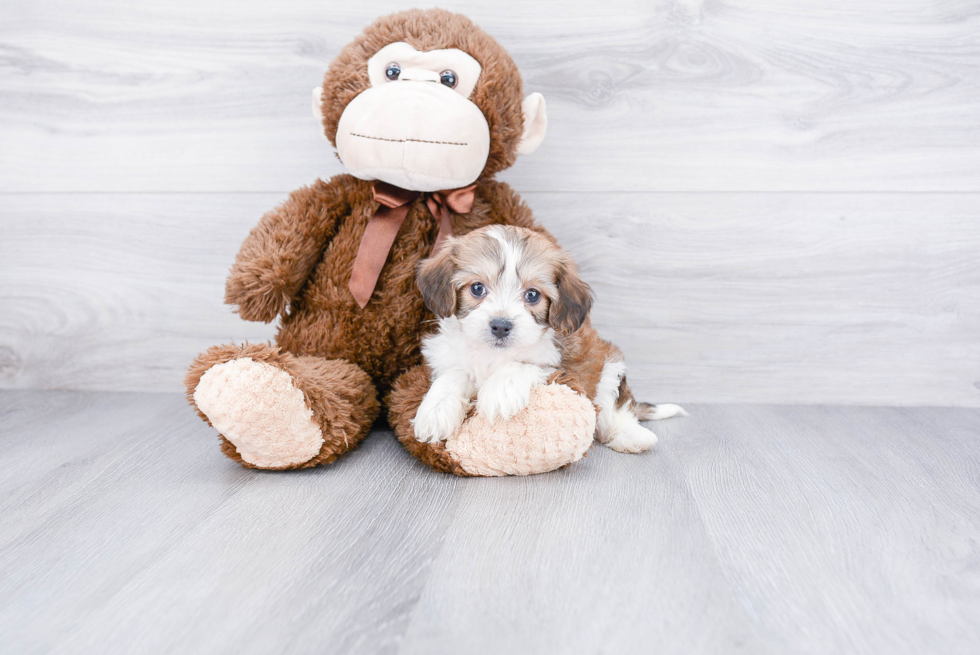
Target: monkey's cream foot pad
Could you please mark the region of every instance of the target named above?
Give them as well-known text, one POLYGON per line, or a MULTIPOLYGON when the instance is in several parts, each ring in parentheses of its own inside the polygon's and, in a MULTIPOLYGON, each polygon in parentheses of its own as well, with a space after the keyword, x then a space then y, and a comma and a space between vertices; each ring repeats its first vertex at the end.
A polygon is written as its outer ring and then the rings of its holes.
POLYGON ((592 445, 595 431, 596 413, 591 401, 563 385, 549 384, 532 388, 529 402, 526 408, 506 421, 490 422, 478 414, 469 418, 446 443, 446 450, 455 457, 468 473, 483 476, 528 475, 552 471, 579 460, 592 445))
POLYGON ((291 376, 286 372, 274 366, 247 358, 241 358, 213 366, 202 377, 194 393, 194 401, 216 429, 235 446, 244 461, 261 468, 280 468, 308 461, 319 453, 324 440, 321 431, 305 401, 302 391, 296 387, 291 376))

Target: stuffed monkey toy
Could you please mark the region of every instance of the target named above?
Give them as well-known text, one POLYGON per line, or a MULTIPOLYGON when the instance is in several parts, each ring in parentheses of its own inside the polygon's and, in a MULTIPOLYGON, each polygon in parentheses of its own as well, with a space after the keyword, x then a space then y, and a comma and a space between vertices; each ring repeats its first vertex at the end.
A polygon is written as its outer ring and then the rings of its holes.
POLYGON ((519 196, 493 176, 539 146, 546 132, 545 101, 539 93, 523 96, 521 75, 505 50, 467 18, 442 10, 412 10, 380 18, 338 54, 314 95, 314 112, 349 173, 294 191, 281 206, 264 215, 243 243, 227 280, 225 300, 247 321, 281 321, 274 344, 216 345, 197 357, 185 378, 188 398, 202 419, 218 431, 223 454, 249 468, 294 469, 330 464, 365 438, 384 405, 394 433, 412 455, 437 470, 463 475, 533 474, 555 469, 580 459, 593 442, 596 410, 581 392, 559 383, 535 388, 527 408, 504 424, 491 425, 474 415, 447 441, 433 444, 416 441, 411 421, 430 383, 420 352, 421 336, 433 321, 416 286, 417 265, 440 247, 442 240, 491 224, 509 224, 543 232, 519 196))

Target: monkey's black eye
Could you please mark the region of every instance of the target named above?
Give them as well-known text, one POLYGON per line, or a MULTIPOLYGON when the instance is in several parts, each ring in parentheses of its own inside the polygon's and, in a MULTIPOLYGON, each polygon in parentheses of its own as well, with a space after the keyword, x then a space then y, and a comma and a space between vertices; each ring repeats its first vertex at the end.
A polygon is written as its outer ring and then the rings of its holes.
POLYGON ((441 83, 451 89, 455 88, 458 83, 458 79, 454 71, 450 70, 446 70, 440 73, 440 79, 441 83))
POLYGON ((401 72, 401 69, 398 63, 392 61, 387 67, 385 73, 388 80, 394 81, 398 79, 401 72))
POLYGON ((486 295, 486 288, 481 282, 476 282, 471 285, 470 291, 473 296, 477 298, 481 298, 486 295))
POLYGON ((535 289, 530 289, 525 292, 524 296, 525 302, 531 305, 537 304, 540 301, 541 295, 539 291, 535 289))

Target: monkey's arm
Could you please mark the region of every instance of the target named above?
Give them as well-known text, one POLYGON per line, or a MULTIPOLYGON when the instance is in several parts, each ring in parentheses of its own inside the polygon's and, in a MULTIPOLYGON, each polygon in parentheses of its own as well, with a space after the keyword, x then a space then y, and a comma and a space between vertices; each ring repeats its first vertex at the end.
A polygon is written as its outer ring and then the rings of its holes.
POLYGON ((339 223, 350 211, 346 190, 336 176, 328 182, 318 180, 314 185, 294 191, 281 206, 265 214, 243 243, 226 282, 225 304, 238 305, 237 311, 245 320, 272 322, 297 295, 318 262, 325 247, 335 234, 339 223))

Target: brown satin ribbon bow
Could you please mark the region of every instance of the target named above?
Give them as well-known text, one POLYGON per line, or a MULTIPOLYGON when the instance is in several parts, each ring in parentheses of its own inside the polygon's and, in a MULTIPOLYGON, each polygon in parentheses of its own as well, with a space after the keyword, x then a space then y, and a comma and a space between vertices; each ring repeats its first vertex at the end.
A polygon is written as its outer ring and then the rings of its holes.
MULTIPOLYGON (((367 224, 353 267, 349 288, 358 305, 363 309, 369 301, 398 232, 407 215, 413 201, 423 194, 378 181, 373 186, 374 198, 381 206, 367 224)), ((461 188, 425 193, 425 202, 433 216, 439 220, 440 228, 432 251, 433 255, 453 233, 449 210, 458 213, 469 213, 474 203, 476 184, 461 188)))

